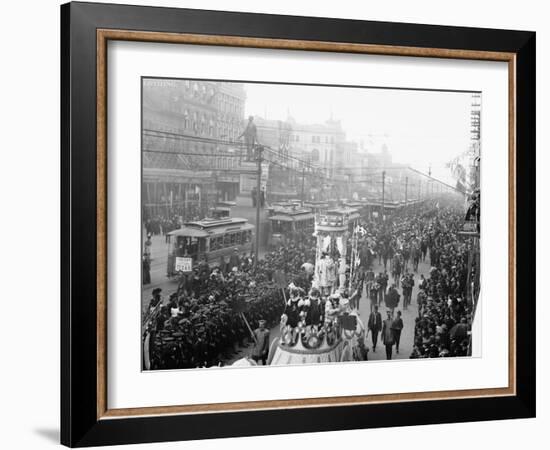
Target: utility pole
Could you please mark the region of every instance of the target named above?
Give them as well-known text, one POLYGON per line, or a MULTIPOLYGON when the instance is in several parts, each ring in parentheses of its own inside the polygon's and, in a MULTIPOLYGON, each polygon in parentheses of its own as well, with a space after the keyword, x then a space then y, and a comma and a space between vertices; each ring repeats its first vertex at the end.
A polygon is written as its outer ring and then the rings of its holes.
POLYGON ((259 145, 256 148, 257 170, 257 182, 256 187, 257 191, 256 212, 256 231, 255 254, 254 269, 257 269, 259 251, 260 241, 260 221, 261 199, 261 187, 262 165, 262 159, 263 147, 259 145))
POLYGON ((381 215, 381 220, 384 221, 385 211, 385 180, 386 172, 384 171, 382 171, 382 196, 381 215))
POLYGON ((428 188, 432 191, 429 194, 431 199, 432 197, 433 199, 433 180, 431 178, 431 163, 429 166, 428 176, 430 177, 429 182, 428 188))
POLYGON ((303 166, 302 171, 302 176, 301 193, 301 197, 302 207, 303 207, 305 199, 304 198, 305 192, 304 192, 305 174, 305 166, 303 166))

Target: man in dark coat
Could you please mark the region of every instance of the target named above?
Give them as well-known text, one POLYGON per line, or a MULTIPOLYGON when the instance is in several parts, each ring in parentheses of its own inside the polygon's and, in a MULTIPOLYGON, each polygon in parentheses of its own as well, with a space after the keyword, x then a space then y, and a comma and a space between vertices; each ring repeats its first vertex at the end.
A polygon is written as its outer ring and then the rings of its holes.
POLYGON ((143 285, 146 285, 151 283, 150 267, 151 267, 150 261, 149 257, 147 253, 144 253, 142 261, 142 279, 143 285))
POLYGON ((467 321, 465 317, 462 317, 459 323, 453 326, 450 330, 450 338, 453 340, 458 340, 458 341, 466 339, 468 335, 468 328, 467 321))
POLYGON ((251 191, 252 205, 255 209, 256 207, 256 206, 258 198, 257 188, 254 186, 251 191))
POLYGON ((391 315, 393 318, 394 310, 398 305, 400 299, 400 295, 397 290, 394 283, 392 286, 390 287, 386 296, 386 306, 390 311, 391 315))
POLYGON ((368 321, 368 329, 371 333, 373 347, 372 348, 374 353, 376 351, 376 347, 378 339, 378 335, 382 328, 382 322, 381 315, 378 311, 378 306, 374 305, 373 311, 370 313, 368 321))
POLYGON ((380 272, 376 277, 375 281, 376 281, 379 286, 378 293, 378 304, 380 304, 385 300, 387 284, 388 280, 387 274, 380 272))
POLYGON ((385 346, 386 352, 386 356, 387 360, 392 360, 392 348, 394 344, 394 334, 392 328, 392 323, 393 323, 391 311, 387 311, 387 318, 383 321, 382 328, 382 341, 385 346))
POLYGON ((240 268, 240 259, 238 254, 238 250, 239 249, 235 248, 233 253, 230 257, 229 264, 229 271, 233 270, 234 267, 240 268))
POLYGON ((159 303, 161 303, 161 293, 162 289, 160 288, 154 288, 152 292, 152 297, 149 304, 149 308, 152 309, 156 308, 159 303))
POLYGON ((270 338, 270 331, 266 327, 266 321, 260 318, 259 322, 259 326, 254 332, 255 345, 252 351, 252 359, 257 362, 262 361, 263 365, 266 365, 269 350, 270 338))
POLYGON ((399 354, 399 347, 401 334, 403 327, 403 321, 401 317, 401 311, 397 311, 396 315, 398 316, 393 320, 391 327, 393 334, 396 347, 396 353, 399 354))
POLYGON ((266 188, 262 187, 260 193, 260 198, 259 196, 260 203, 260 207, 263 208, 264 208, 265 204, 265 200, 266 196, 265 189, 266 188))

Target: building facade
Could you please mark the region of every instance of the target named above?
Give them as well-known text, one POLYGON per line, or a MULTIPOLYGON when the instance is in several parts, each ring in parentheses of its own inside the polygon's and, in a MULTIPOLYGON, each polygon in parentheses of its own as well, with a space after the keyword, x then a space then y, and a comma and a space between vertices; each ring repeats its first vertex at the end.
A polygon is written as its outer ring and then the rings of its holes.
POLYGON ((193 209, 195 215, 203 216, 214 201, 234 196, 238 190, 238 178, 225 173, 238 165, 240 146, 236 139, 242 131, 246 96, 243 84, 196 80, 144 79, 142 87, 142 134, 144 217, 154 214, 173 214, 185 216, 193 209), (189 173, 195 174, 190 178, 189 173))
POLYGON ((297 157, 308 161, 314 166, 326 169, 331 169, 334 165, 336 156, 337 146, 346 141, 346 136, 340 121, 331 119, 319 124, 301 124, 296 122, 293 118, 289 118, 288 121, 292 128, 292 133, 290 137, 290 142, 293 154, 297 157))

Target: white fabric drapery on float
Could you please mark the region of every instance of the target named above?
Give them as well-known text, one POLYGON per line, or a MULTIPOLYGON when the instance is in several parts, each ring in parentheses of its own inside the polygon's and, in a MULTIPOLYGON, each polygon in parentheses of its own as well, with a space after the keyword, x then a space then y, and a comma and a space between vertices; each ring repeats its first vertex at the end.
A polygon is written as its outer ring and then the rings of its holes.
POLYGON ((339 236, 336 241, 337 248, 339 252, 340 255, 344 255, 344 244, 343 237, 341 236, 339 236))
POLYGON ((324 237, 322 241, 322 251, 326 252, 329 249, 331 241, 331 237, 328 235, 324 237))

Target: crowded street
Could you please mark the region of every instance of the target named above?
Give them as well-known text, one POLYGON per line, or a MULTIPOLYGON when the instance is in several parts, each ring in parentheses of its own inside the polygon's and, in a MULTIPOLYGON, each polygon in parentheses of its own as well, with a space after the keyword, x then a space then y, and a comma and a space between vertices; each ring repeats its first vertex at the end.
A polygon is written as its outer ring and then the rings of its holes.
POLYGON ((381 101, 371 89, 171 79, 143 79, 142 178, 142 242, 141 341, 143 370, 293 365, 472 356, 472 329, 479 296, 480 240, 479 140, 481 99, 478 93, 428 95, 415 91, 386 91, 386 101, 394 105, 393 114, 365 116, 351 112, 381 101), (444 104, 457 114, 440 124, 449 136, 445 142, 427 139, 433 130, 415 110, 420 101, 432 112, 444 104), (276 112, 269 117, 264 102, 267 97, 276 112), (333 116, 332 105, 339 105, 337 118, 333 116))
MULTIPOLYGON (((440 208, 438 203, 431 203, 397 214, 386 222, 359 221, 356 246, 362 248, 357 254, 355 284, 350 283, 349 263, 343 266, 346 270, 339 289, 329 288, 311 273, 315 259, 315 238, 302 235, 298 242, 262 252, 256 266, 253 254, 233 254, 225 267, 209 268, 206 264, 194 270, 184 283, 166 280, 166 236, 150 236, 151 284, 144 286, 142 310, 146 318, 151 311, 157 311, 156 322, 157 331, 170 334, 159 341, 169 343, 196 327, 200 332, 202 362, 197 359, 197 348, 190 340, 189 354, 195 367, 226 366, 251 357, 257 343, 252 330, 263 323, 268 337, 266 348, 275 347, 288 333, 307 333, 306 328, 315 329, 324 319, 311 319, 312 302, 337 308, 339 314, 346 308, 355 315, 363 328, 357 332, 365 361, 467 355, 472 306, 466 299, 467 253, 471 248, 468 242, 455 242, 458 218, 452 208, 440 208), (398 334, 392 327, 392 338, 398 337, 388 346, 382 337, 386 323, 395 326, 396 320, 400 323, 398 334), (371 326, 371 313, 378 307, 380 326, 371 326), (295 309, 296 315, 289 332, 291 317, 289 309, 295 309), (284 287, 277 279, 280 273, 285 273, 284 287), (378 343, 374 347, 373 333, 378 343)), ((178 367, 181 362, 179 355, 172 363, 178 367)), ((346 250, 340 247, 345 256, 346 250)))

